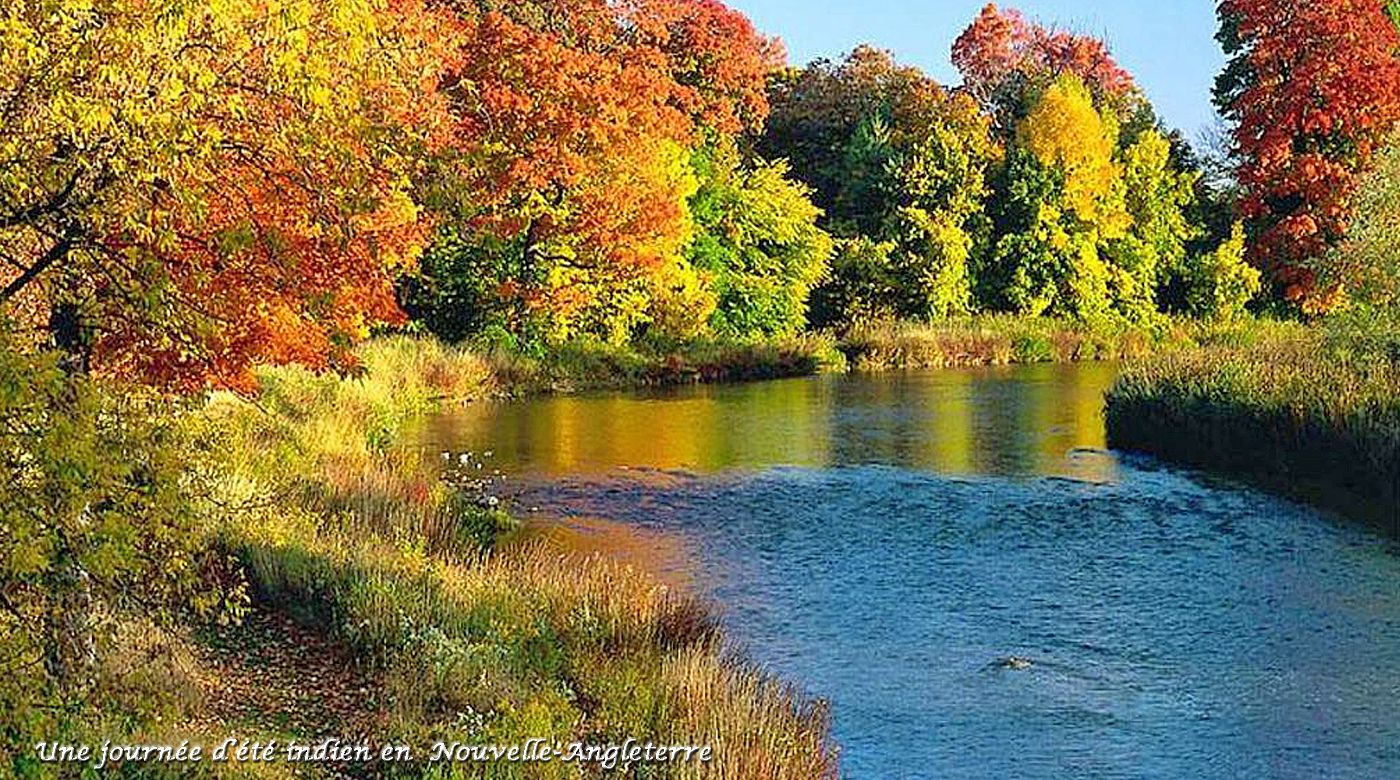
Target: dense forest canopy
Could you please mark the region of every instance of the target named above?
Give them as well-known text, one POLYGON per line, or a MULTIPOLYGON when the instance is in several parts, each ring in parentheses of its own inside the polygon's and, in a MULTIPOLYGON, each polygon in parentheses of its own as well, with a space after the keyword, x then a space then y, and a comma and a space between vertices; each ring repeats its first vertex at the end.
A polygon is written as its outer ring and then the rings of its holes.
POLYGON ((1101 39, 1040 26, 1015 11, 988 5, 958 38, 950 55, 963 83, 946 86, 872 46, 796 68, 785 64, 781 45, 717 0, 511 2, 210 4, 198 7, 49 0, 16 5, 5 27, 5 213, 0 228, 7 312, 98 370, 180 387, 248 386, 250 365, 288 361, 348 367, 348 346, 377 326, 411 319, 447 339, 481 338, 528 350, 577 339, 613 342, 769 337, 874 318, 935 318, 980 311, 1144 320, 1165 311, 1231 317, 1255 296, 1255 270, 1264 271, 1274 293, 1310 314, 1343 304, 1348 281, 1325 267, 1347 232, 1355 183, 1400 116, 1396 29, 1379 3, 1233 0, 1221 4, 1221 41, 1231 58, 1215 94, 1232 132, 1233 178, 1204 177, 1199 156, 1155 115, 1146 96, 1101 39), (1240 219, 1247 240, 1241 257, 1233 220, 1240 219))

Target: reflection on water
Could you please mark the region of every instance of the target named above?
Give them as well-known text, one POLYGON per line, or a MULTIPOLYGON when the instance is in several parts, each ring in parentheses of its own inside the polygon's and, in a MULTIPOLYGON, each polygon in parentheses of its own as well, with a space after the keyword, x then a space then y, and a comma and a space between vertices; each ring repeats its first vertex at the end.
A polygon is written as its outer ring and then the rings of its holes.
POLYGON ((1057 475, 1092 481, 1113 480, 1113 461, 1091 453, 1105 446, 1101 398, 1116 374, 1112 363, 1074 366, 1058 365, 858 376, 833 376, 755 384, 694 387, 639 394, 622 393, 537 399, 522 403, 468 405, 435 419, 424 437, 426 448, 493 450, 495 465, 511 471, 550 476, 606 473, 628 465, 710 472, 784 465, 810 467, 876 463, 929 470, 952 475, 1057 475))
POLYGON ((473 406, 430 421, 421 434, 425 451, 494 450, 493 464, 509 474, 523 508, 539 508, 537 531, 583 551, 605 551, 714 598, 724 608, 727 631, 756 661, 832 702, 844 772, 856 780, 899 778, 1173 780, 1188 778, 1400 778, 1400 558, 1391 542, 1298 505, 1224 483, 1103 452, 1102 393, 1115 375, 1112 365, 1078 365, 817 379, 473 406), (1030 661, 1023 669, 1000 663, 1012 656, 1030 661))

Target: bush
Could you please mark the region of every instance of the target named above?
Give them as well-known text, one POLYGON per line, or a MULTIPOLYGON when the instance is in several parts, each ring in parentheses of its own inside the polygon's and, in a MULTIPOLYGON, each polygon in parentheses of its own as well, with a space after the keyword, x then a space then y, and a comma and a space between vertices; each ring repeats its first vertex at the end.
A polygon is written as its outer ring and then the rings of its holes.
POLYGON ((1187 261, 1183 275, 1187 312, 1195 316, 1230 320, 1244 315, 1246 306, 1261 291, 1260 272, 1248 264, 1245 258, 1245 238, 1243 228, 1238 222, 1232 229, 1231 236, 1214 251, 1187 261))
POLYGON ((104 384, 64 370, 56 354, 27 350, 0 333, 0 465, 5 487, 0 493, 0 658, 10 673, 0 676, 0 745, 10 769, 17 772, 36 741, 71 737, 86 724, 121 711, 151 711, 161 695, 135 678, 151 668, 131 669, 112 664, 131 643, 120 634, 138 623, 155 630, 180 618, 237 617, 243 606, 237 578, 221 583, 209 575, 221 565, 209 532, 195 510, 197 481, 189 468, 189 443, 181 424, 182 410, 156 394, 120 384, 104 384))
POLYGON ((809 290, 825 275, 832 252, 832 239, 816 225, 820 211, 809 201, 806 187, 788 179, 786 164, 757 161, 748 165, 741 164, 738 151, 731 144, 710 146, 696 153, 696 166, 702 183, 690 202, 698 232, 686 254, 695 268, 709 274, 718 305, 710 317, 710 331, 722 338, 782 337, 794 335, 805 327, 809 290))

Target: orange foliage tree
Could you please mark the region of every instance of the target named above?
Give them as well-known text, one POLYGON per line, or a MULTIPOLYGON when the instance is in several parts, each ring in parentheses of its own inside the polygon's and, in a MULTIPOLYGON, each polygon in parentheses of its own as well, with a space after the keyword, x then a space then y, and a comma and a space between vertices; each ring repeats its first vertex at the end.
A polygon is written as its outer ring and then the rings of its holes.
POLYGON ((997 113, 1003 127, 1009 129, 1020 117, 1014 112, 1028 108, 1022 102, 1027 85, 1036 82, 1045 84, 1066 73, 1073 74, 1089 87, 1098 101, 1126 109, 1135 106, 1138 90, 1130 74, 1114 60, 1106 44, 1097 38, 1049 29, 1030 22, 1018 11, 988 4, 953 44, 952 60, 963 76, 965 88, 985 106, 997 113))
POLYGON ((686 202, 697 186, 687 155, 699 132, 735 133, 760 127, 768 112, 763 77, 775 58, 776 44, 758 35, 744 17, 717 2, 667 0, 622 4, 575 0, 551 4, 512 3, 484 12, 474 6, 460 8, 466 30, 460 39, 461 62, 448 89, 456 119, 456 163, 447 177, 459 221, 491 243, 465 241, 465 251, 498 255, 489 265, 512 330, 557 341, 584 334, 622 342, 642 327, 702 326, 713 304, 682 253, 693 232, 686 202), (691 316, 677 317, 677 310, 694 310, 691 316))
POLYGON ((415 150, 445 137, 445 104, 435 95, 439 71, 451 61, 442 43, 451 21, 416 0, 247 2, 214 2, 167 8, 122 0, 97 6, 72 0, 35 0, 7 20, 0 72, 0 96, 11 112, 0 134, 0 252, 6 267, 0 299, 9 318, 28 321, 68 356, 68 370, 119 372, 184 390, 214 385, 248 388, 255 363, 297 361, 316 366, 348 362, 347 347, 375 321, 397 316, 390 285, 392 268, 412 261, 426 225, 408 194, 415 150))
POLYGON ((1400 36, 1381 3, 1374 0, 1227 0, 1219 5, 1220 40, 1231 60, 1216 83, 1216 102, 1234 126, 1234 150, 1239 157, 1238 177, 1245 194, 1240 209, 1252 231, 1251 260, 1270 272, 1285 297, 1309 311, 1325 310, 1332 304, 1333 290, 1317 289, 1315 273, 1304 265, 1344 238, 1351 215, 1350 203, 1358 175, 1400 117, 1400 36))

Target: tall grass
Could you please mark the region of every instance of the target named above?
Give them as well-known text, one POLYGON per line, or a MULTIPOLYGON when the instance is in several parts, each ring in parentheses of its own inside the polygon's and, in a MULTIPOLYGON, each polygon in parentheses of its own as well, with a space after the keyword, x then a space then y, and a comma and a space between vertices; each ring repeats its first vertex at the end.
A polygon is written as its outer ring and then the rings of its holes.
MULTIPOLYGON (((263 371, 261 393, 252 400, 216 396, 196 423, 213 456, 209 478, 218 486, 208 511, 221 514, 224 544, 242 561, 257 597, 335 634, 383 674, 386 709, 381 736, 423 746, 438 738, 498 743, 542 737, 568 742, 650 741, 714 745, 716 759, 705 776, 773 779, 835 777, 836 765, 825 710, 727 653, 708 606, 667 589, 640 572, 600 558, 557 554, 544 547, 491 544, 510 523, 396 441, 407 420, 435 405, 498 391, 504 373, 494 360, 429 342, 395 339, 366 346, 361 377, 342 379, 282 368, 263 371)), ((560 776, 558 764, 486 769, 511 776, 560 776)), ((653 777, 691 777, 700 766, 653 766, 653 777)), ((397 770, 407 777, 438 770, 408 765, 397 770)))
POLYGON ((1395 347, 1400 342, 1375 327, 1356 327, 1355 323, 1311 329, 1279 323, 1245 340, 1221 340, 1196 350, 1164 354, 1131 364, 1107 396, 1107 421, 1111 446, 1145 452, 1192 465, 1222 470, 1400 529, 1400 368, 1395 347))
POLYGON ((886 322, 857 325, 847 335, 842 345, 854 370, 868 371, 895 369, 926 369, 1027 363, 1117 359, 1147 354, 1166 342, 1178 342, 1189 338, 1185 326, 1164 322, 1152 325, 1134 325, 1118 321, 1091 322, 1001 315, 982 315, 930 323, 886 322))
POLYGON ((698 341, 684 344, 624 346, 587 342, 566 343, 552 348, 539 358, 487 347, 480 350, 492 367, 497 386, 512 394, 583 390, 587 389, 765 380, 846 370, 846 359, 831 336, 823 334, 805 334, 763 342, 698 341))

